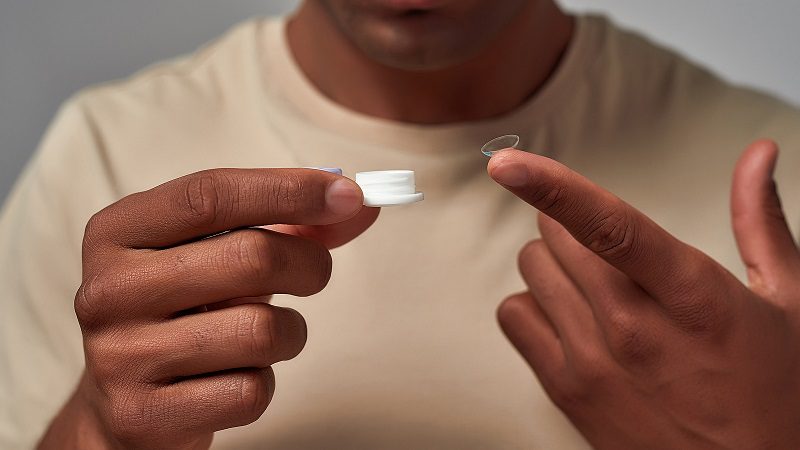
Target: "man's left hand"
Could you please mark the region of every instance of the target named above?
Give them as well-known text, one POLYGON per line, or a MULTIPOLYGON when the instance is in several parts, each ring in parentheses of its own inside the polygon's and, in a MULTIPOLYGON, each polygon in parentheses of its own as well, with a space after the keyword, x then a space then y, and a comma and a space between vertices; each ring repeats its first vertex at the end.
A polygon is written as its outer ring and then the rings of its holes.
POLYGON ((735 170, 731 204, 734 230, 741 257, 748 269, 749 287, 743 284, 710 257, 673 237, 641 212, 562 165, 548 158, 513 150, 500 151, 489 163, 489 173, 496 181, 542 212, 539 223, 542 239, 531 242, 521 251, 518 264, 530 291, 508 297, 498 309, 498 319, 505 333, 536 373, 544 389, 594 447, 599 449, 800 448, 800 254, 785 221, 772 177, 778 150, 772 141, 758 141, 746 149, 735 170))

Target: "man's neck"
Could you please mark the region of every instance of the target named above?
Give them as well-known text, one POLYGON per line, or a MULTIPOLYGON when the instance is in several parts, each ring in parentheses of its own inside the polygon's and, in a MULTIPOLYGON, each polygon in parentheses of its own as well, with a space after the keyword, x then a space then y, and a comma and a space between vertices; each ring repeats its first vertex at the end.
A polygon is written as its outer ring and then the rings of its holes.
POLYGON ((573 20, 550 2, 531 2, 535 7, 527 8, 484 49, 470 60, 448 68, 432 71, 408 71, 389 67, 372 60, 351 43, 315 2, 305 2, 288 24, 288 43, 301 69, 315 86, 327 97, 347 108, 371 116, 403 122, 423 124, 440 124, 485 119, 502 115, 515 109, 535 94, 555 70, 572 36, 573 20))

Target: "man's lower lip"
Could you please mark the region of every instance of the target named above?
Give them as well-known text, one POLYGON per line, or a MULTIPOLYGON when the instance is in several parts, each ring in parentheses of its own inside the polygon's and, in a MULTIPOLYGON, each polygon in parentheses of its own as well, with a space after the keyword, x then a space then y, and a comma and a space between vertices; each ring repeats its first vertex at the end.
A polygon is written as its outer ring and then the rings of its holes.
POLYGON ((442 0, 379 0, 378 3, 381 3, 383 7, 393 10, 398 11, 425 10, 434 9, 442 4, 442 0))
POLYGON ((394 14, 385 16, 384 20, 398 26, 411 29, 415 29, 422 32, 434 29, 440 24, 443 18, 442 15, 434 12, 425 12, 427 13, 413 14, 394 14))

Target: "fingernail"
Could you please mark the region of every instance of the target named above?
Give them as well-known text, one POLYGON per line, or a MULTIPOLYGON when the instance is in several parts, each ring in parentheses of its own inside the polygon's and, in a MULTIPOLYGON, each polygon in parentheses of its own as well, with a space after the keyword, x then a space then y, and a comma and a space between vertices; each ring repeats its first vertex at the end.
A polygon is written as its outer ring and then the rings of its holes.
POLYGON ((525 165, 518 163, 508 163, 506 164, 502 164, 494 168, 491 173, 492 177, 501 184, 510 187, 521 187, 529 182, 529 173, 528 169, 525 165))
POLYGON ((317 167, 307 167, 305 168, 319 170, 339 175, 343 175, 343 172, 341 168, 337 168, 317 167))
POLYGON ((329 185, 326 191, 326 203, 329 210, 335 214, 344 215, 351 213, 359 209, 362 205, 362 196, 355 182, 342 178, 335 181, 329 185))

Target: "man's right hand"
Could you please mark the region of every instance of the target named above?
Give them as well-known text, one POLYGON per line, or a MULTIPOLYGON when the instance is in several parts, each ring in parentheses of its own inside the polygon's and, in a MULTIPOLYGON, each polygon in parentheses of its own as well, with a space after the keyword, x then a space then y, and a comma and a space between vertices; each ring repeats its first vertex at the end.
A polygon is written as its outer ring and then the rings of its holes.
POLYGON ((303 169, 216 169, 192 174, 125 198, 94 215, 87 224, 83 247, 83 281, 75 299, 75 310, 83 332, 86 369, 76 392, 51 425, 40 446, 65 447, 200 448, 209 446, 214 431, 252 423, 265 411, 275 389, 271 364, 296 357, 306 342, 306 324, 298 312, 265 303, 270 294, 312 295, 325 288, 331 273, 331 257, 327 248, 343 244, 367 229, 377 219, 378 209, 362 208, 362 192, 352 180, 322 171, 303 169), (276 224, 273 230, 248 227, 276 224))

